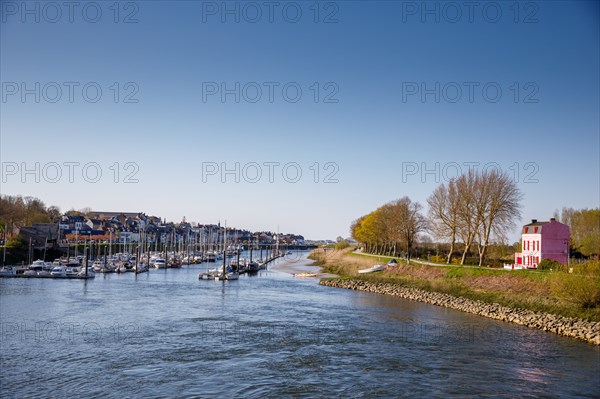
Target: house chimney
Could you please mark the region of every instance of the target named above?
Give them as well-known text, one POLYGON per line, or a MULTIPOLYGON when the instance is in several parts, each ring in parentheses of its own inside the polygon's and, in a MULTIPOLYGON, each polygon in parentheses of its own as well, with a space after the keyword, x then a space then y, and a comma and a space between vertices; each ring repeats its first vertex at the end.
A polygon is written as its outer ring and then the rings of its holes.
POLYGON ((555 217, 551 218, 550 219, 551 222, 555 222, 557 220, 554 218, 555 217))
POLYGON ((537 219, 532 219, 532 223, 537 223, 537 219))

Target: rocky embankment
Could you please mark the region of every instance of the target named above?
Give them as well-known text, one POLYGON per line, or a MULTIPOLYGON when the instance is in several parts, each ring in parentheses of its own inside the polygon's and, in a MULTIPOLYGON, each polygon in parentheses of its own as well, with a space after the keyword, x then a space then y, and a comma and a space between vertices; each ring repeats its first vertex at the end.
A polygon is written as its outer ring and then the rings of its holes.
POLYGON ((489 303, 453 296, 446 294, 426 291, 418 289, 404 287, 388 283, 372 283, 360 280, 350 279, 334 279, 330 280, 321 280, 320 284, 325 286, 372 292, 381 294, 397 296, 406 299, 423 302, 508 322, 579 339, 600 346, 600 322, 591 322, 577 318, 572 318, 520 309, 511 308, 494 303, 489 303))

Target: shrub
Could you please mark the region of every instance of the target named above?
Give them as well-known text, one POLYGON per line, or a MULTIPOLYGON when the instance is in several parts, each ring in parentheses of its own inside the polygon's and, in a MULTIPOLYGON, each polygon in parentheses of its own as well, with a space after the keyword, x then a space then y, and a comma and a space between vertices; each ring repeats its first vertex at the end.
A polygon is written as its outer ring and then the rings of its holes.
POLYGON ((563 271, 566 271, 566 266, 561 263, 554 260, 548 259, 542 259, 538 265, 538 269, 541 270, 563 271))
POLYGON ((335 248, 339 250, 344 249, 350 246, 350 245, 347 241, 343 240, 345 241, 341 241, 335 244, 335 248))
POLYGON ((442 256, 435 256, 435 255, 430 257, 430 261, 434 263, 446 263, 447 259, 446 257, 442 256))
POLYGON ((571 265, 570 267, 574 268, 574 273, 600 277, 600 261, 596 260, 591 260, 581 264, 571 265))
POLYGON ((566 273, 558 273, 552 275, 550 284, 553 294, 560 298, 573 303, 584 309, 600 307, 600 279, 594 277, 577 275, 566 273))

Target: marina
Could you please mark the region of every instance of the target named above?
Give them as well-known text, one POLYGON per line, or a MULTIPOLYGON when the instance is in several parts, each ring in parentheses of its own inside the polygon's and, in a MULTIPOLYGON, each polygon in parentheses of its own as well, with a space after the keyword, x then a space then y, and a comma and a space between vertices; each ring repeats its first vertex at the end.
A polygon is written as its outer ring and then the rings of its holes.
MULTIPOLYGON (((42 252, 44 259, 35 260, 28 265, 3 266, 0 270, 0 278, 92 279, 99 273, 145 273, 155 270, 178 268, 199 264, 206 264, 206 271, 198 274, 200 280, 214 279, 221 280, 231 280, 238 279, 240 274, 253 273, 266 269, 268 264, 286 255, 292 255, 285 244, 280 247, 278 235, 272 244, 262 244, 254 236, 247 245, 238 243, 237 230, 221 228, 220 224, 200 235, 192 233, 191 228, 178 233, 175 228, 162 234, 162 243, 151 237, 143 230, 135 239, 126 240, 132 232, 123 232, 124 237, 113 242, 112 230, 109 230, 108 241, 93 240, 91 232, 81 240, 79 234, 71 235, 72 243, 65 239, 65 246, 59 246, 64 254, 52 262, 45 261, 48 243, 47 238, 42 252), (78 254, 81 246, 82 254, 78 254)), ((28 259, 32 258, 34 252, 30 241, 28 259)), ((142 222, 138 221, 138 231, 142 222)))
MULTIPOLYGON (((125 273, 145 273, 154 270, 179 268, 192 265, 207 264, 207 272, 200 272, 199 279, 208 279, 202 276, 210 276, 210 280, 219 274, 219 269, 209 269, 210 261, 205 259, 201 261, 192 263, 182 263, 180 254, 170 254, 168 267, 164 259, 159 258, 160 254, 148 255, 149 259, 148 263, 138 263, 136 258, 132 257, 130 262, 119 261, 120 257, 129 258, 129 254, 118 254, 109 261, 105 258, 95 260, 92 265, 84 260, 79 264, 77 259, 73 260, 74 264, 62 259, 58 259, 53 262, 45 262, 38 260, 28 266, 5 266, 0 269, 0 278, 22 278, 33 279, 37 278, 52 279, 94 279, 97 273, 114 273, 118 274, 125 273), (88 263, 87 270, 83 264, 88 263)), ((228 262, 229 257, 222 257, 224 268, 231 273, 254 273, 266 269, 268 264, 286 255, 291 255, 291 252, 279 252, 272 254, 267 258, 261 258, 256 261, 251 260, 246 263, 246 258, 238 256, 247 252, 239 252, 236 262, 228 262)), ((251 251, 247 251, 251 259, 251 251)))

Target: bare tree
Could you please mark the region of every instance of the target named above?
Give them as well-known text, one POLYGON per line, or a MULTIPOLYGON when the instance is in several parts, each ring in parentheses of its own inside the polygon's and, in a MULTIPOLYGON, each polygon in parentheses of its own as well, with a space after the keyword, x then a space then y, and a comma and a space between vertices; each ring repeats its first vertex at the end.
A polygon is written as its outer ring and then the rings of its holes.
POLYGON ((460 264, 462 265, 466 262, 466 257, 472 245, 478 229, 479 224, 477 208, 477 174, 470 169, 466 174, 459 176, 456 182, 456 187, 458 195, 458 205, 457 214, 458 224, 457 233, 464 245, 463 253, 460 264))
POLYGON ((436 238, 441 239, 449 239, 450 243, 450 249, 447 258, 447 264, 451 263, 452 257, 455 247, 459 224, 459 198, 456 187, 456 183, 453 178, 449 183, 447 187, 443 184, 437 187, 431 195, 427 199, 429 207, 428 211, 431 228, 436 238))
POLYGON ((504 237, 507 231, 514 228, 516 219, 520 218, 520 202, 522 198, 522 194, 516 184, 506 173, 502 173, 495 170, 491 172, 485 172, 477 176, 476 192, 477 194, 477 218, 479 222, 477 228, 479 260, 479 266, 483 265, 492 234, 497 237, 504 237))

